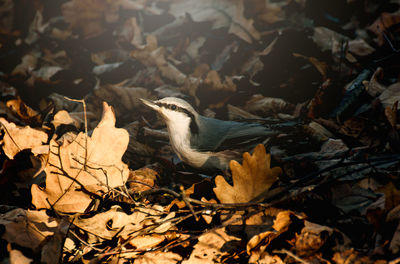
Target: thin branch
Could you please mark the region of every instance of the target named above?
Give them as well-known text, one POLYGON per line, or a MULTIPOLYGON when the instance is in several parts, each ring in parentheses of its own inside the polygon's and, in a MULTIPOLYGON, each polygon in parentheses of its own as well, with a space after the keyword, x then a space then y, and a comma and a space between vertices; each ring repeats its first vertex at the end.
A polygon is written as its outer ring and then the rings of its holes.
POLYGON ((88 143, 88 134, 87 121, 87 117, 86 104, 84 99, 74 99, 64 96, 64 98, 71 101, 76 102, 82 103, 84 112, 84 117, 85 135, 85 153, 84 166, 84 170, 86 170, 86 166, 88 154, 88 147, 87 149, 88 143))
POLYGON ((296 255, 292 252, 286 249, 283 249, 279 250, 273 250, 273 253, 284 254, 285 254, 291 257, 297 261, 304 264, 312 264, 309 262, 304 260, 296 255))

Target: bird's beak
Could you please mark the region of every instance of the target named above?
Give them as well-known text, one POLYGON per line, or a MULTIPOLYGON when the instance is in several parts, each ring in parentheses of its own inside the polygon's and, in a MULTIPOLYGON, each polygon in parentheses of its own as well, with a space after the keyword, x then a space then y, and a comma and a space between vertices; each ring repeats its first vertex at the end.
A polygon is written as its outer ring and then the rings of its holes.
POLYGON ((140 98, 141 102, 146 105, 155 110, 158 111, 160 110, 160 107, 152 101, 140 98))

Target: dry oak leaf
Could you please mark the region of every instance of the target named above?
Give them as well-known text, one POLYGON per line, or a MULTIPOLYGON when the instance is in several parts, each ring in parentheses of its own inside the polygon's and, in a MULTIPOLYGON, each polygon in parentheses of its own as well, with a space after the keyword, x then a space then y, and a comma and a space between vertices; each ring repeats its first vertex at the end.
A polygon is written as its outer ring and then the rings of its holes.
POLYGON ((12 159, 16 154, 22 150, 26 149, 30 149, 44 145, 48 139, 48 135, 43 131, 36 129, 34 129, 28 126, 23 127, 19 127, 13 123, 9 123, 6 119, 0 117, 1 130, 4 130, 4 137, 2 141, 0 141, 4 152, 8 158, 12 159))
POLYGON ((10 100, 9 99, 6 103, 7 107, 11 109, 21 120, 27 124, 34 125, 40 124, 42 123, 41 118, 39 113, 27 105, 22 101, 20 97, 18 97, 18 98, 10 100))
POLYGON ((170 252, 147 252, 143 255, 142 255, 135 259, 134 263, 137 264, 155 264, 153 263, 162 264, 172 264, 179 263, 182 259, 182 257, 176 253, 170 252))
POLYGON ((263 232, 252 237, 247 244, 246 248, 248 255, 259 255, 264 252, 266 248, 270 243, 270 242, 281 234, 287 231, 289 227, 292 222, 292 216, 294 216, 294 213, 290 211, 283 211, 278 213, 274 222, 273 227, 274 231, 269 231, 263 232), (257 247, 259 247, 257 251, 251 252, 257 247), (260 248, 261 242, 262 244, 260 248))
POLYGON ((240 165, 237 161, 231 160, 230 163, 230 168, 232 172, 233 186, 227 183, 223 177, 219 175, 215 178, 215 182, 216 186, 213 190, 220 202, 225 203, 243 203, 248 202, 259 195, 266 190, 270 188, 282 172, 281 168, 277 167, 270 168, 271 157, 266 152, 264 145, 260 144, 255 147, 253 155, 250 155, 247 151, 243 155, 243 165, 240 165))
POLYGON ((43 242, 49 237, 53 236, 62 227, 57 219, 48 216, 45 211, 22 210, 21 207, 0 215, 0 225, 5 226, 5 232, 0 237, 10 243, 15 243, 20 246, 32 249, 35 251, 40 251, 41 247, 44 246, 43 242))
POLYGON ((39 209, 45 208, 70 213, 83 213, 87 208, 92 200, 88 193, 100 195, 108 191, 112 188, 125 185, 129 172, 128 166, 120 160, 121 159, 127 147, 129 140, 129 133, 124 129, 114 127, 116 120, 111 106, 103 102, 103 113, 102 118, 90 137, 81 131, 70 143, 66 140, 59 142, 54 139, 50 140, 50 151, 48 163, 45 169, 46 177, 46 188, 42 188, 34 184, 31 189, 32 197, 32 204, 39 209))
POLYGON ((65 22, 69 23, 71 28, 79 30, 85 38, 90 38, 96 36, 104 32, 106 23, 114 23, 118 21, 120 9, 133 10, 144 10, 146 0, 133 1, 131 0, 71 0, 71 1, 64 3, 61 7, 62 12, 65 22))
POLYGON ((212 22, 212 29, 229 28, 229 33, 235 34, 238 37, 251 44, 255 40, 260 39, 261 35, 253 25, 253 19, 247 19, 244 14, 245 11, 244 0, 225 0, 221 1, 205 0, 200 1, 194 0, 176 0, 171 4, 169 12, 171 14, 177 18, 186 16, 188 13, 195 22, 212 22))
POLYGON ((194 245, 194 249, 191 254, 188 260, 183 261, 182 264, 206 264, 221 263, 221 259, 223 256, 232 254, 228 252, 236 251, 237 247, 240 243, 240 239, 236 237, 228 235, 225 230, 225 228, 218 228, 218 229, 207 232, 201 235, 198 239, 198 244, 194 245))
POLYGON ((157 211, 141 209, 143 210, 138 210, 129 215, 122 210, 119 206, 113 206, 111 209, 105 212, 99 213, 89 218, 76 218, 74 221, 74 225, 83 230, 88 232, 102 239, 111 240, 117 233, 121 236, 127 236, 131 233, 143 228, 143 221, 145 220, 146 216, 157 213, 157 211), (121 234, 121 230, 123 230, 121 234))

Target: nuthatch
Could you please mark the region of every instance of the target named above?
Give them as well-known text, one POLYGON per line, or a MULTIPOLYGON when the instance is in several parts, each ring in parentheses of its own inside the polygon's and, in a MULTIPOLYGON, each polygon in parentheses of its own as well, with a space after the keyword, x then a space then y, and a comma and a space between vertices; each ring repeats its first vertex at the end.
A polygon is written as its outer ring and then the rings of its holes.
POLYGON ((191 105, 185 101, 181 99, 173 97, 167 97, 159 100, 152 101, 141 99, 144 104, 157 111, 161 115, 167 126, 170 142, 174 151, 181 160, 195 168, 208 169, 218 169, 223 171, 228 169, 230 160, 241 160, 241 153, 237 149, 253 146, 255 142, 260 142, 264 138, 276 135, 277 131, 272 131, 265 127, 259 124, 220 120, 203 116, 197 113, 191 105))

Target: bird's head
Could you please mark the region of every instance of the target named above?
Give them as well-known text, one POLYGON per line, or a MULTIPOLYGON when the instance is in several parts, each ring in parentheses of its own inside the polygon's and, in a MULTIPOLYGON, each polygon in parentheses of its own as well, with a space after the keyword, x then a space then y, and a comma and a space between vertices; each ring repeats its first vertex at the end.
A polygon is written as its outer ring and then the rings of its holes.
POLYGON ((168 127, 181 125, 183 126, 188 124, 192 133, 197 133, 198 130, 197 121, 198 114, 191 105, 184 100, 179 98, 173 97, 166 97, 159 100, 153 101, 148 100, 144 99, 140 99, 144 104, 157 111, 163 118, 166 123, 168 127))

